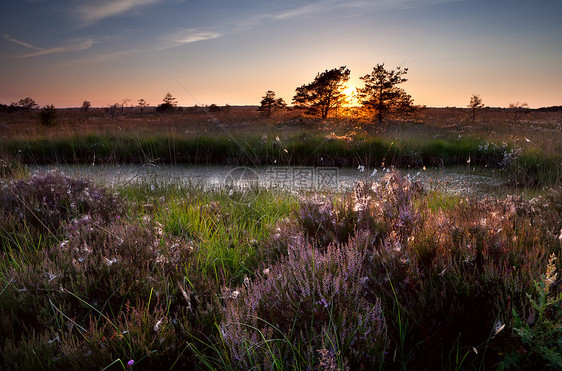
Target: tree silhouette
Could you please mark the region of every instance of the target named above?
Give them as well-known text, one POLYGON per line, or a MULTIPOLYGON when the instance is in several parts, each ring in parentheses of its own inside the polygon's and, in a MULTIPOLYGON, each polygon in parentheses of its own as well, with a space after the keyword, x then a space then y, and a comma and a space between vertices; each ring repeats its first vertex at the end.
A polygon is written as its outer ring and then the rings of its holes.
POLYGON ((39 107, 39 105, 30 97, 25 97, 27 98, 20 99, 17 105, 26 111, 30 111, 31 110, 39 107))
POLYGON ((275 98, 275 91, 268 90, 265 95, 262 99, 260 103, 260 107, 258 109, 263 115, 269 118, 272 114, 272 113, 276 111, 285 108, 286 104, 282 98, 275 98))
POLYGON ((177 101, 175 97, 169 92, 168 91, 163 99, 164 104, 167 104, 172 106, 175 107, 177 106, 177 101))
POLYGON ((386 116, 392 112, 407 112, 413 110, 413 101, 410 95, 396 85, 408 81, 403 76, 407 73, 408 69, 399 67, 395 70, 385 70, 384 63, 376 65, 371 73, 360 78, 365 82, 365 87, 356 89, 359 102, 366 108, 374 113, 378 122, 381 123, 386 116))
POLYGON ((86 112, 88 111, 91 106, 91 103, 89 101, 85 100, 84 100, 82 105, 80 109, 81 111, 86 112))
POLYGON ((521 115, 525 113, 525 114, 530 112, 529 108, 527 103, 523 102, 524 103, 517 102, 515 103, 510 103, 508 107, 508 108, 514 112, 514 122, 517 122, 521 115))
POLYGON ((138 100, 138 104, 140 108, 140 112, 143 112, 144 110, 149 104, 144 98, 142 98, 138 100))
POLYGON ((55 126, 57 123, 57 114, 54 105, 45 105, 39 114, 41 124, 45 126, 50 127, 55 126))
POLYGON ((342 104, 345 100, 345 95, 342 91, 346 88, 344 84, 349 80, 350 70, 343 66, 342 67, 318 73, 313 82, 301 86, 296 89, 296 93, 293 98, 293 102, 297 108, 305 108, 307 113, 316 115, 320 114, 323 119, 327 117, 330 111, 342 104))
POLYGON ((130 98, 127 98, 123 99, 120 105, 120 109, 122 113, 124 110, 124 108, 127 103, 131 101, 131 99, 130 98))
POLYGON ((156 111, 161 112, 166 112, 173 111, 176 109, 177 103, 176 98, 169 92, 168 91, 163 99, 163 103, 157 106, 156 111))
POLYGON ((474 122, 476 118, 476 115, 479 110, 484 107, 482 100, 479 95, 475 94, 474 93, 471 97, 469 105, 467 107, 471 109, 472 111, 472 121, 474 122))

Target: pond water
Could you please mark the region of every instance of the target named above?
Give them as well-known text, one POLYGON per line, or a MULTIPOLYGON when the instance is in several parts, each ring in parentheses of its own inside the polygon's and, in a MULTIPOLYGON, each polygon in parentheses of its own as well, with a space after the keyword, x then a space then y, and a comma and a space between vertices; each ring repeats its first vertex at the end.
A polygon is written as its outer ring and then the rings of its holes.
MULTIPOLYGON (((57 165, 55 166, 30 166, 32 172, 41 171, 58 170, 70 176, 86 178, 98 184, 111 187, 132 184, 145 184, 149 186, 199 186, 205 188, 242 188, 254 186, 267 187, 275 187, 285 191, 302 192, 311 191, 350 192, 358 181, 372 182, 377 180, 390 170, 382 168, 334 168, 312 167, 250 167, 174 165, 145 166, 139 165, 57 165)), ((463 167, 440 168, 407 170, 401 169, 400 172, 405 176, 421 182, 426 189, 438 189, 448 193, 468 197, 483 197, 487 195, 498 195, 507 193, 502 185, 505 181, 492 170, 463 167)))

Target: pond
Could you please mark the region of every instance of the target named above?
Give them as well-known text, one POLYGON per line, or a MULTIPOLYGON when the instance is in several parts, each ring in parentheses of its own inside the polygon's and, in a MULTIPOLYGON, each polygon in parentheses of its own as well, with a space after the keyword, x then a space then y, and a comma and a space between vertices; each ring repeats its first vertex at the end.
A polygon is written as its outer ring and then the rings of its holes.
MULTIPOLYGON (((350 192, 358 181, 371 182, 378 180, 389 170, 384 168, 339 168, 317 167, 284 167, 278 166, 250 167, 175 165, 144 166, 139 165, 58 165, 54 166, 30 166, 30 172, 57 170, 70 176, 86 178, 98 184, 110 187, 132 184, 144 184, 150 187, 181 186, 199 186, 205 188, 243 188, 256 186, 269 188, 273 187, 292 192, 323 191, 340 193, 338 192, 350 192)), ((402 175, 421 182, 426 189, 437 189, 448 193, 465 197, 483 197, 489 195, 505 195, 509 190, 502 185, 506 182, 495 170, 466 167, 437 168, 408 170, 400 169, 402 175)))

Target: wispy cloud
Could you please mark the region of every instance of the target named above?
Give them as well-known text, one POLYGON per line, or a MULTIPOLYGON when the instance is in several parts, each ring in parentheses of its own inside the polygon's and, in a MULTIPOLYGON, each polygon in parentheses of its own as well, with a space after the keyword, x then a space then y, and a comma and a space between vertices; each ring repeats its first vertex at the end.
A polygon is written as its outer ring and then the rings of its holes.
POLYGON ((336 0, 319 0, 306 5, 296 7, 273 14, 262 14, 254 19, 255 23, 265 20, 274 20, 279 21, 292 19, 311 15, 315 15, 336 10, 342 11, 346 10, 353 11, 358 15, 364 14, 364 12, 373 11, 383 11, 418 8, 430 6, 445 3, 455 2, 460 0, 350 0, 346 1, 336 0))
POLYGON ((141 54, 152 53, 192 43, 208 40, 216 39, 224 35, 218 32, 194 29, 183 29, 167 35, 147 41, 140 47, 127 49, 111 52, 101 52, 94 55, 89 55, 85 58, 69 60, 65 62, 68 66, 86 63, 91 64, 96 64, 137 54, 141 54))
POLYGON ((81 6, 76 10, 81 19, 87 24, 92 24, 97 22, 106 18, 117 16, 126 13, 131 12, 141 7, 158 3, 163 0, 106 0, 102 1, 91 1, 86 5, 81 6))
POLYGON ((222 36, 220 33, 211 31, 203 31, 195 29, 186 29, 180 31, 176 33, 172 36, 172 42, 180 44, 185 44, 192 43, 200 41, 209 40, 218 38, 222 36))
POLYGON ((14 38, 9 35, 4 35, 4 38, 14 43, 22 46, 28 49, 34 50, 34 52, 29 53, 18 56, 21 58, 25 58, 41 56, 50 54, 84 50, 91 48, 94 42, 90 39, 84 40, 74 40, 63 46, 51 48, 42 48, 23 41, 18 40, 14 38))
POLYGON ((5 33, 4 38, 14 43, 29 49, 40 51, 44 49, 41 49, 43 48, 37 47, 26 42, 21 41, 14 38, 7 34, 6 35, 5 33))
POLYGON ((332 0, 326 1, 320 1, 310 4, 295 8, 275 14, 267 16, 274 20, 285 20, 308 15, 316 13, 322 11, 328 10, 333 7, 336 2, 332 0))

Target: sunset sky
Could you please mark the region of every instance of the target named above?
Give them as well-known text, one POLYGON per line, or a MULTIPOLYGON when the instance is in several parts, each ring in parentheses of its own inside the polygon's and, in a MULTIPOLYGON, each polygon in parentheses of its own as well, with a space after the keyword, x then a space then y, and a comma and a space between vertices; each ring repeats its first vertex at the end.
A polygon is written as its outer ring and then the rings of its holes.
POLYGON ((372 0, 283 0, 3 0, 0 13, 0 103, 8 104, 30 95, 40 105, 53 104, 57 107, 78 107, 87 99, 95 106, 103 107, 130 98, 133 105, 142 97, 152 105, 160 104, 167 91, 171 92, 182 106, 208 104, 257 105, 267 90, 273 90, 290 104, 296 87, 311 81, 318 72, 345 65, 351 70, 350 86, 362 86, 359 77, 370 72, 378 62, 391 69, 401 65, 409 68, 408 81, 401 86, 411 95, 417 105, 466 107, 472 94, 479 94, 487 106, 506 106, 517 101, 526 102, 532 107, 562 105, 562 1, 556 0, 372 0))

